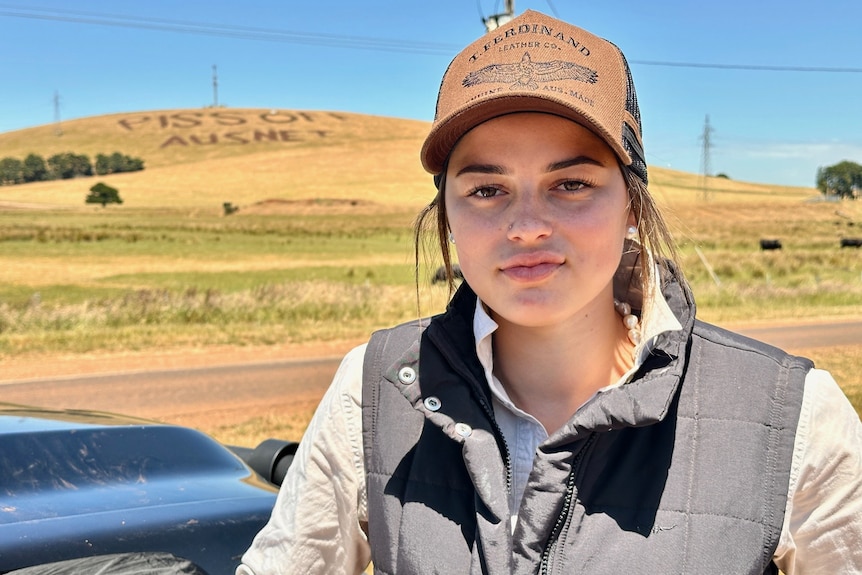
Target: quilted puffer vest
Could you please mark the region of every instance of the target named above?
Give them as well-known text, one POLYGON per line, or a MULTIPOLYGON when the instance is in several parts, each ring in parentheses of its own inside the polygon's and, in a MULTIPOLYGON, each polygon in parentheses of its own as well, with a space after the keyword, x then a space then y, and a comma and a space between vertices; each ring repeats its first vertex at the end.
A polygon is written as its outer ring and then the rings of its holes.
POLYGON ((795 434, 809 361, 695 320, 693 303, 681 285, 671 281, 664 294, 684 329, 660 336, 651 355, 629 383, 596 395, 576 412, 567 425, 540 445, 512 535, 507 498, 510 477, 508 449, 494 419, 489 390, 476 354, 471 325, 475 296, 464 283, 443 315, 375 333, 368 347, 364 366, 363 419, 369 517, 369 535, 376 574, 456 573, 487 574, 569 573, 602 574, 760 574, 777 572, 771 561, 782 527, 795 434))

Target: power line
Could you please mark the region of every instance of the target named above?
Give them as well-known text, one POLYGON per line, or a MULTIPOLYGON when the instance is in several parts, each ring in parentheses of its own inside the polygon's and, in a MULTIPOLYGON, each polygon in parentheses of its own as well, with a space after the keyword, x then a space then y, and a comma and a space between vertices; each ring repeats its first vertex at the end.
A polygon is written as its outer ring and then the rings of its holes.
POLYGON ((552 14, 555 18, 560 19, 560 18, 556 9, 551 0, 546 0, 547 3, 552 14))
POLYGON ((846 67, 791 66, 756 65, 740 64, 721 64, 654 61, 630 60, 630 64, 635 64, 655 66, 695 68, 739 70, 764 71, 791 72, 817 72, 840 73, 862 73, 862 68, 846 67))
POLYGON ((460 47, 446 44, 316 33, 299 32, 286 30, 228 25, 200 22, 139 17, 111 14, 54 9, 47 9, 9 5, 0 5, 0 16, 52 21, 70 23, 153 30, 241 39, 271 41, 337 47, 345 47, 396 52, 428 54, 454 54, 460 47))
MULTIPOLYGON (((0 16, 63 22, 67 23, 143 29, 250 40, 258 40, 335 47, 430 55, 453 55, 461 49, 460 45, 379 38, 351 36, 232 25, 158 18, 149 18, 124 15, 0 4, 0 16)), ((665 67, 735 70, 817 73, 862 73, 861 67, 784 66, 639 60, 629 60, 630 64, 665 67)))

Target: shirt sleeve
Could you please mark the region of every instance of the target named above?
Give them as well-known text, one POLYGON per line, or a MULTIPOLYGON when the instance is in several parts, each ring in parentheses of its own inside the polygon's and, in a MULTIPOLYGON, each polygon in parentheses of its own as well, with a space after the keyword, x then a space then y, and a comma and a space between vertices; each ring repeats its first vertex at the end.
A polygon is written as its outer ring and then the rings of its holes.
POLYGON ((362 525, 367 517, 361 417, 362 368, 365 349, 363 345, 354 349, 345 356, 329 388, 320 403, 303 437, 293 462, 280 489, 270 520, 256 536, 251 546, 242 557, 242 563, 236 570, 236 575, 308 575, 338 573, 361 574, 370 562, 370 549, 362 525))
POLYGON ((838 573, 862 573, 862 422, 847 398, 829 373, 822 370, 812 370, 807 376, 794 450, 787 506, 781 537, 774 561, 786 575, 830 575, 838 573))

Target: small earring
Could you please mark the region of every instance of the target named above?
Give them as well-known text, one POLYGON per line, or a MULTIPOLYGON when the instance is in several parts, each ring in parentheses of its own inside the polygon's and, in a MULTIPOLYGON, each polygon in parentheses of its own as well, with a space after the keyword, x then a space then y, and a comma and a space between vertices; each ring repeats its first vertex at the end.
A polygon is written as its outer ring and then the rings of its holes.
POLYGON ((632 225, 630 225, 627 229, 627 236, 626 234, 627 239, 633 240, 637 238, 638 236, 638 230, 636 226, 632 225))
POLYGON ((455 241, 454 236, 452 232, 450 232, 448 236, 448 239, 450 243, 455 244, 455 241))

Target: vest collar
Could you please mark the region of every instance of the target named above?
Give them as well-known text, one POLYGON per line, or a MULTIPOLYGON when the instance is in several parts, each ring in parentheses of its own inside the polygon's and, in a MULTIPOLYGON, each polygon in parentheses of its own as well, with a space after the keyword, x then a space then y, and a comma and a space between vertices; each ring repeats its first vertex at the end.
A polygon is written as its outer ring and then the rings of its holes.
POLYGON ((551 436, 543 445, 550 448, 569 442, 590 432, 606 431, 627 427, 639 427, 653 424, 663 420, 667 416, 676 395, 687 365, 687 350, 695 320, 695 304, 687 285, 680 279, 674 269, 670 268, 669 272, 661 274, 662 293, 669 307, 681 325, 683 329, 665 332, 657 336, 650 352, 628 383, 604 391, 596 395, 579 409, 566 425, 551 436))
MULTIPOLYGON (((591 432, 649 425, 665 419, 675 397, 686 366, 686 351, 695 320, 695 305, 690 290, 671 265, 661 276, 661 293, 682 328, 657 335, 651 351, 627 384, 600 392, 579 409, 566 425, 552 435, 543 445, 550 448, 571 442, 591 432)), ((490 405, 491 399, 483 368, 476 355, 472 324, 477 297, 465 281, 458 289, 444 314, 433 319, 426 334, 453 369, 460 373, 478 395, 490 405)), ((422 382, 423 395, 435 393, 432 382, 422 382)))

